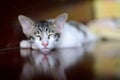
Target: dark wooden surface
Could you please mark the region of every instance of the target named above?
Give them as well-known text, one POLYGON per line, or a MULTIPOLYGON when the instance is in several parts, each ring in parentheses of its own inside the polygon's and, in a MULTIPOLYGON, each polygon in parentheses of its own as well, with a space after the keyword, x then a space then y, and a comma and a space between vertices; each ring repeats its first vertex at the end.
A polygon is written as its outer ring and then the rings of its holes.
POLYGON ((91 48, 88 44, 87 47, 84 46, 80 48, 73 48, 59 49, 51 51, 49 54, 44 54, 39 51, 40 50, 22 49, 17 48, 15 49, 8 49, 0 51, 0 80, 43 80, 119 80, 120 78, 120 59, 119 61, 120 54, 119 56, 120 50, 120 42, 101 42, 96 44, 91 48), (88 51, 89 48, 89 53, 88 51))
MULTIPOLYGON (((46 56, 48 57, 52 55, 53 60, 55 58, 57 58, 54 60, 58 61, 56 59, 61 59, 60 55, 64 53, 60 53, 56 51, 55 51, 49 54, 45 55, 38 51, 31 53, 35 50, 25 49, 23 49, 23 54, 20 49, 14 49, 12 50, 7 50, 0 53, 0 80, 10 80, 8 79, 15 80, 46 80, 65 80, 61 73, 60 72, 63 71, 64 71, 64 75, 66 78, 66 80, 93 80, 94 76, 93 67, 94 62, 94 58, 88 54, 82 54, 79 58, 77 57, 80 54, 76 53, 72 53, 72 54, 67 53, 65 54, 71 55, 76 54, 74 55, 78 55, 76 57, 74 57, 70 56, 72 57, 70 61, 69 59, 69 63, 64 63, 58 60, 59 64, 56 65, 56 66, 58 65, 58 67, 54 67, 53 71, 51 72, 48 71, 53 68, 48 67, 51 68, 47 71, 48 70, 39 70, 39 69, 42 65, 42 64, 38 66, 40 67, 35 67, 35 62, 34 62, 36 58, 32 58, 34 57, 32 56, 39 55, 37 56, 42 55, 44 59, 44 56, 46 56), (58 72, 56 68, 60 67, 59 66, 63 66, 63 69, 65 70, 60 70, 58 69, 58 72), (69 66, 68 66, 64 69, 64 65, 66 65, 69 64, 69 66), (54 72, 56 73, 54 74, 58 74, 58 76, 54 75, 51 74, 54 72), (23 55, 27 53, 27 56, 23 55), (73 61, 75 63, 70 63, 73 61), (35 68, 34 69, 34 70, 31 69, 35 68), (75 62, 74 60, 75 58, 75 62), (55 69, 55 72, 54 70, 55 69), (27 71, 24 71, 25 70, 27 71), (56 79, 55 78, 56 76, 56 79)), ((62 50, 62 52, 66 51, 65 49, 62 50)), ((64 57, 62 57, 63 60, 61 61, 64 61, 64 57)), ((69 48, 67 51, 67 52, 69 52, 69 48)), ((46 63, 43 61, 44 62, 43 65, 46 63)), ((39 59, 41 58, 40 56, 39 59)), ((64 55, 66 56, 68 55, 64 55)), ((42 69, 44 69, 43 67, 42 69)))

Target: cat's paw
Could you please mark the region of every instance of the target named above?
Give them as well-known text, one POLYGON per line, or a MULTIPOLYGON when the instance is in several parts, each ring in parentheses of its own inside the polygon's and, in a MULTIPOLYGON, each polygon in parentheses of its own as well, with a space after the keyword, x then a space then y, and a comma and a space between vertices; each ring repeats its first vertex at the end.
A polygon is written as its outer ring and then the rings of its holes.
POLYGON ((31 49, 39 49, 33 42, 31 47, 33 48, 31 49))
POLYGON ((30 48, 31 47, 31 43, 27 40, 22 40, 20 43, 20 48, 30 48))

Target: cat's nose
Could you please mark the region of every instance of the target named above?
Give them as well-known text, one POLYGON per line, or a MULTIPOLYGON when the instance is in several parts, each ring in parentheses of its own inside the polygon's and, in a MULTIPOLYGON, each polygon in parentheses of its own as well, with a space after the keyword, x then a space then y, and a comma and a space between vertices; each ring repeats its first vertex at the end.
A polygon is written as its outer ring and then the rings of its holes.
POLYGON ((48 42, 42 42, 42 45, 46 48, 48 46, 48 42))

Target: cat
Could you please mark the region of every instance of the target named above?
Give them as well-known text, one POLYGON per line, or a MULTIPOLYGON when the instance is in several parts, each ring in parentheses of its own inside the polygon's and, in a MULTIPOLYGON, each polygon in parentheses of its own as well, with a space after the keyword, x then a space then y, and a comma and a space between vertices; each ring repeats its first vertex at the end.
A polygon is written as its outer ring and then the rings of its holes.
POLYGON ((54 19, 50 19, 41 21, 36 23, 29 18, 25 16, 21 15, 18 16, 18 19, 22 27, 23 32, 26 36, 29 39, 27 40, 22 40, 20 43, 20 47, 23 48, 27 48, 38 49, 43 52, 46 53, 51 51, 52 49, 57 48, 62 48, 79 47, 83 47, 81 46, 85 43, 93 42, 96 41, 96 36, 91 32, 89 30, 86 26, 77 22, 73 21, 68 21, 67 23, 68 14, 66 13, 64 13, 58 16, 54 19))

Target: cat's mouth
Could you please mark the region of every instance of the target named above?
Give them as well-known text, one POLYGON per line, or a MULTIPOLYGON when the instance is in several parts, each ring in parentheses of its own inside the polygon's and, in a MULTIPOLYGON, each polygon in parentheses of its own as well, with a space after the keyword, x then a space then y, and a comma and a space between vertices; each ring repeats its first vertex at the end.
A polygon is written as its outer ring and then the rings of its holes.
POLYGON ((51 49, 49 48, 44 48, 40 50, 44 53, 49 53, 51 49))

